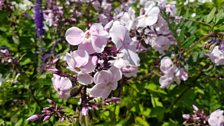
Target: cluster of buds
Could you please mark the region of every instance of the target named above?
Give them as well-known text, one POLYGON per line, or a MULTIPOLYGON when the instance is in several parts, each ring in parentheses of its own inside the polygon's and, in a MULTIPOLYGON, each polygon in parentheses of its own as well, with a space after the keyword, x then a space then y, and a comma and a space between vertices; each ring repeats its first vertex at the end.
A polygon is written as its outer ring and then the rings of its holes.
POLYGON ((159 81, 161 85, 161 88, 165 88, 169 86, 169 85, 175 81, 178 85, 181 81, 181 80, 186 81, 188 77, 188 73, 182 68, 178 68, 172 61, 169 57, 163 57, 160 64, 160 69, 163 74, 163 76, 161 76, 159 81))
POLYGON ((112 97, 112 98, 107 99, 103 101, 97 103, 95 102, 91 102, 91 101, 84 105, 81 110, 81 115, 85 116, 89 115, 89 111, 92 110, 96 110, 103 109, 103 110, 106 108, 101 108, 105 105, 108 105, 118 103, 120 102, 120 98, 116 97, 112 97))
MULTIPOLYGON (((193 114, 183 114, 184 123, 183 124, 187 126, 190 125, 203 126, 207 126, 208 124, 208 116, 202 111, 198 109, 199 108, 194 105, 193 106, 193 114)), ((219 126, 221 125, 216 125, 219 126)))
POLYGON ((0 0, 0 10, 2 10, 4 5, 5 0, 0 0))
POLYGON ((184 120, 185 120, 183 124, 187 126, 191 125, 202 126, 224 126, 224 111, 219 109, 216 110, 212 112, 209 116, 204 113, 204 111, 199 110, 194 104, 193 106, 193 114, 189 115, 191 114, 184 114, 182 115, 184 120))
POLYGON ((0 57, 1 63, 13 63, 14 59, 13 59, 12 55, 8 49, 0 49, 0 57))
POLYGON ((57 116, 59 119, 59 121, 64 121, 62 120, 69 119, 72 123, 72 118, 74 117, 66 116, 65 113, 62 108, 61 109, 58 105, 57 106, 55 102, 49 99, 47 100, 51 105, 51 106, 43 108, 42 113, 43 114, 36 114, 31 116, 26 120, 30 121, 34 121, 42 119, 43 121, 47 121, 48 120, 53 116, 57 116))

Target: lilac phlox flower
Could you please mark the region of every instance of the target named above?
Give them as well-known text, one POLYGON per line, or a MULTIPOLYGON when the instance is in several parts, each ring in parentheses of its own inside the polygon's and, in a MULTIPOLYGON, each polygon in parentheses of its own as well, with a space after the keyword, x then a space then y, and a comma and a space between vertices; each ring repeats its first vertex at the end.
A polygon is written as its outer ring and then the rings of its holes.
POLYGON ((93 82, 93 78, 88 74, 94 71, 97 63, 97 57, 95 56, 88 56, 90 55, 86 52, 88 51, 78 49, 78 50, 71 52, 66 55, 65 59, 68 65, 68 69, 72 71, 77 73, 77 81, 81 84, 85 85, 90 84, 93 82))
POLYGON ((184 69, 180 68, 177 67, 172 61, 169 57, 164 57, 161 61, 160 65, 160 69, 163 74, 164 75, 160 77, 159 82, 161 86, 161 88, 165 88, 169 86, 170 86, 171 83, 176 82, 178 84, 180 84, 181 80, 186 81, 188 78, 188 74, 184 69))
POLYGON ((110 28, 109 33, 113 43, 114 43, 118 51, 119 50, 126 49, 131 50, 135 52, 136 50, 136 43, 133 41, 132 40, 129 35, 128 29, 123 25, 122 24, 120 21, 114 21, 110 28))
POLYGON ((108 37, 108 32, 105 30, 104 29, 102 25, 98 23, 94 23, 90 28, 90 29, 85 32, 84 32, 80 29, 76 27, 72 27, 67 30, 65 35, 67 40, 69 44, 74 45, 79 45, 79 49, 85 50, 90 54, 95 53, 95 52, 99 53, 103 52, 105 47, 106 47, 107 42, 109 35, 108 37))
POLYGON ((96 98, 97 97, 101 97, 103 100, 107 98, 111 92, 111 91, 116 89, 118 84, 118 81, 122 78, 122 74, 120 70, 117 68, 112 66, 112 67, 107 70, 102 70, 97 72, 94 76, 94 80, 95 86, 94 86, 88 91, 90 95, 91 96, 96 98))
POLYGON ((159 16, 158 22, 154 25, 154 27, 156 31, 157 35, 152 37, 154 37, 154 39, 151 39, 150 44, 152 47, 152 48, 161 53, 163 53, 163 52, 168 50, 171 44, 172 45, 176 45, 176 42, 172 34, 168 28, 168 26, 166 22, 163 18, 159 16))
POLYGON ((149 1, 145 3, 144 14, 139 16, 136 20, 137 20, 137 25, 136 23, 137 27, 138 27, 145 28, 143 27, 151 26, 155 24, 157 22, 160 11, 159 7, 155 5, 157 4, 156 3, 152 1, 149 1))
POLYGON ((54 74, 52 80, 54 88, 58 94, 62 99, 67 99, 70 95, 70 91, 72 87, 72 83, 70 79, 66 77, 62 77, 58 75, 54 74))
POLYGON ((111 60, 110 63, 114 66, 120 69, 121 70, 123 75, 127 77, 128 77, 135 76, 133 77, 137 76, 138 69, 139 63, 139 58, 136 52, 134 55, 136 55, 136 58, 131 59, 129 55, 128 56, 127 52, 120 52, 120 54, 119 52, 115 58, 114 56, 114 60, 111 60))
POLYGON ((210 59, 211 61, 217 65, 223 65, 224 63, 224 51, 220 50, 219 47, 220 46, 215 46, 211 52, 212 53, 207 54, 207 55, 210 59))
POLYGON ((210 126, 224 126, 224 114, 223 116, 224 112, 224 111, 219 109, 211 113, 208 119, 208 122, 210 126))
POLYGON ((109 31, 109 33, 113 43, 116 45, 117 49, 119 49, 126 43, 130 43, 132 41, 130 37, 129 38, 129 34, 127 28, 124 26, 118 21, 114 21, 109 31))
POLYGON ((122 24, 130 31, 135 25, 135 21, 136 23, 135 18, 136 20, 135 15, 135 10, 131 7, 130 7, 127 12, 122 12, 116 16, 121 23, 122 24))

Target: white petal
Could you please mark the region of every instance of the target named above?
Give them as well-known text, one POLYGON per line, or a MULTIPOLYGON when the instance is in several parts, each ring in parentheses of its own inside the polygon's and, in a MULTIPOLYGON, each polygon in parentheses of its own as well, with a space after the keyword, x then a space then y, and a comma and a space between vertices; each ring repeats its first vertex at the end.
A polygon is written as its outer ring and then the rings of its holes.
POLYGON ((93 77, 88 74, 79 74, 77 77, 77 81, 81 84, 83 85, 87 85, 93 83, 93 77))
POLYGON ((66 38, 66 40, 67 40, 69 44, 73 45, 77 45, 81 43, 82 41, 82 37, 83 31, 80 29, 76 27, 72 27, 68 29, 65 34, 66 38))

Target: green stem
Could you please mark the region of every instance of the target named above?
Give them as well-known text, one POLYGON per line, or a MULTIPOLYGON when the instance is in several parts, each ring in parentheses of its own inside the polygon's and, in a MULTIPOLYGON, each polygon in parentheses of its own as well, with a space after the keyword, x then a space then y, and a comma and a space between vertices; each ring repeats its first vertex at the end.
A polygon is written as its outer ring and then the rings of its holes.
POLYGON ((42 69, 41 71, 42 60, 43 50, 42 49, 43 45, 42 36, 39 36, 37 41, 37 45, 38 57, 37 61, 38 63, 37 68, 37 72, 40 73, 41 73, 42 69))

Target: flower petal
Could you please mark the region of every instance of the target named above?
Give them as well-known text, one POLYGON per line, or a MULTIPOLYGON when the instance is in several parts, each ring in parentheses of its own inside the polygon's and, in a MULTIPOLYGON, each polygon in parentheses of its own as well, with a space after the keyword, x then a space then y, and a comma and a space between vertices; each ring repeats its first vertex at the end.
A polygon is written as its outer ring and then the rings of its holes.
POLYGON ((67 42, 72 45, 79 45, 82 41, 82 35, 84 34, 82 30, 76 27, 72 27, 68 29, 65 34, 67 42))

